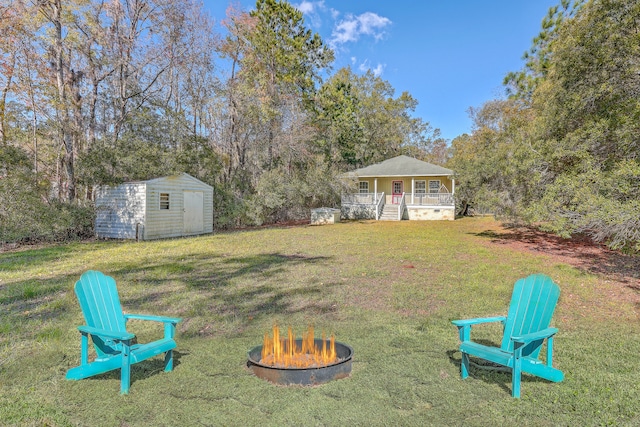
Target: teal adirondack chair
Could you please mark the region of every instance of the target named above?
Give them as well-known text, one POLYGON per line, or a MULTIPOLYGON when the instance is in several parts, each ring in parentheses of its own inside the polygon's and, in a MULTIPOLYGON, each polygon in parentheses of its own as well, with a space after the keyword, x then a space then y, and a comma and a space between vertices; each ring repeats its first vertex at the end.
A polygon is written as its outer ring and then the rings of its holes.
POLYGON ((166 317, 123 313, 114 279, 97 271, 86 271, 75 285, 75 291, 87 325, 77 327, 81 334, 81 365, 69 370, 65 377, 70 380, 78 380, 121 368, 121 394, 128 394, 130 385, 130 366, 154 356, 165 353, 164 363, 165 371, 171 371, 173 367, 173 349, 177 346, 174 338, 176 325, 182 319, 166 317), (135 335, 126 331, 126 322, 130 319, 148 320, 164 323, 164 338, 147 344, 131 344, 135 335), (89 363, 88 340, 90 335, 97 355, 93 361, 89 363))
POLYGON ((559 288, 548 276, 537 274, 518 280, 515 284, 509 309, 507 316, 458 320, 451 322, 458 328, 461 344, 459 349, 462 353, 461 374, 463 379, 468 377, 469 367, 469 356, 477 357, 510 368, 512 372, 512 397, 520 398, 521 374, 523 372, 554 382, 561 382, 564 377, 563 372, 552 367, 553 338, 558 330, 549 326, 560 292, 559 288), (501 347, 497 348, 476 343, 470 340, 471 326, 489 322, 503 322, 504 332, 501 347), (543 343, 547 339, 546 364, 538 359, 543 343))

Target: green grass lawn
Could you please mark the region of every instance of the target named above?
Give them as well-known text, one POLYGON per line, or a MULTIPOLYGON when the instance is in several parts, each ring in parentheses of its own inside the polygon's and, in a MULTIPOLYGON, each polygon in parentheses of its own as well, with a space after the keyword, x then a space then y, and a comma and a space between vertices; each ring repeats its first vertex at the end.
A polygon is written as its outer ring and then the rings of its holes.
MULTIPOLYGON (((190 426, 341 425, 398 426, 450 425, 479 426, 518 425, 537 426, 640 425, 640 370, 635 358, 640 352, 637 279, 615 280, 564 264, 552 256, 517 250, 491 242, 501 226, 490 218, 477 218, 446 222, 356 222, 317 227, 269 228, 173 240, 146 242, 85 242, 0 253, 0 424, 47 426, 190 426), (513 284, 518 278, 539 272, 550 275, 562 289, 553 323, 560 331, 555 340, 554 364, 565 372, 565 381, 554 384, 524 374, 521 400, 510 398, 511 374, 472 368, 470 379, 460 380, 457 332, 450 319, 506 314, 513 284), (80 335, 75 328, 84 322, 72 288, 79 276, 87 269, 100 270, 116 278, 125 312, 179 316, 185 320, 178 326, 175 371, 164 374, 161 357, 133 365, 130 396, 119 396, 119 371, 80 381, 65 381, 65 372, 80 362, 80 335), (247 351, 258 344, 274 324, 293 326, 297 336, 312 323, 318 337, 322 329, 354 348, 352 377, 313 387, 281 387, 259 379, 246 368, 247 351)), ((161 326, 133 320, 128 327, 143 342, 162 336, 161 326)), ((472 337, 499 343, 500 331, 491 326, 477 327, 472 337)))

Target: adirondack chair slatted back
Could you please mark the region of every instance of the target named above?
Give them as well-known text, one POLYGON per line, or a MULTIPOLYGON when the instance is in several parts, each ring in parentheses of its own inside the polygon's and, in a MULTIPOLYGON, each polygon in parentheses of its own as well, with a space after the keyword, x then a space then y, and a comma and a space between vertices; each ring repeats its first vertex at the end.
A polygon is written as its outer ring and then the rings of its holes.
MULTIPOLYGON (((513 351, 513 344, 509 337, 522 335, 539 331, 548 328, 560 294, 560 289, 548 276, 537 274, 518 280, 515 284, 505 326, 501 349, 508 351, 513 351)), ((530 356, 536 359, 541 348, 538 342, 533 342, 523 348, 523 356, 530 356)))
MULTIPOLYGON (((116 283, 114 279, 98 271, 86 271, 76 283, 74 288, 87 326, 93 327, 109 331, 120 332, 126 332, 125 320, 117 291, 116 283)), ((111 344, 110 340, 93 335, 92 338, 98 356, 102 356, 119 352, 118 348, 111 344)))

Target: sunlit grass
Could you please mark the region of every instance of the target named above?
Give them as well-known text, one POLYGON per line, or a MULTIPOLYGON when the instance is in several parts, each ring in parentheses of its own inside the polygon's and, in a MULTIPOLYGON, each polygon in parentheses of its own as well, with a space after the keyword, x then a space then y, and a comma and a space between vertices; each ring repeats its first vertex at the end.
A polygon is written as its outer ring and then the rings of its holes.
MULTIPOLYGON (((639 376, 633 356, 640 348, 635 303, 614 302, 596 291, 605 279, 545 257, 490 244, 491 232, 500 228, 492 219, 481 218, 447 222, 357 222, 318 227, 271 228, 155 242, 83 242, 0 254, 0 425, 182 426, 195 425, 399 425, 634 425, 640 422, 639 376), (460 380, 457 334, 450 319, 505 314, 514 281, 536 271, 552 276, 563 290, 554 323, 560 330, 555 342, 555 364, 566 373, 565 381, 556 385, 528 376, 523 380, 521 401, 510 398, 510 375, 475 369, 468 380, 460 380), (78 382, 65 381, 66 370, 78 364, 80 340, 76 327, 84 322, 71 287, 81 273, 91 268, 116 277, 124 311, 184 317, 178 329, 175 371, 163 374, 160 358, 133 366, 131 395, 120 397, 118 371, 78 382), (316 387, 278 387, 254 377, 245 366, 247 353, 275 323, 301 331, 311 324, 355 348, 352 377, 316 387)), ((144 342, 162 334, 156 325, 133 320, 129 327, 144 342)), ((488 327, 474 330, 478 338, 498 343, 501 331, 488 327)))

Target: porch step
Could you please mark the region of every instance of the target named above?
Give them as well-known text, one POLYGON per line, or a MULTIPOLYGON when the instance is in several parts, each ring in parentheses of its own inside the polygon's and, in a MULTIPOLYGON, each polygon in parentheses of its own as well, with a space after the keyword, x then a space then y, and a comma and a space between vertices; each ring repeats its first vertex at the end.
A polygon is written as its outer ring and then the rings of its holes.
POLYGON ((383 211, 379 219, 379 220, 384 221, 398 221, 398 205, 385 205, 383 209, 383 211))

